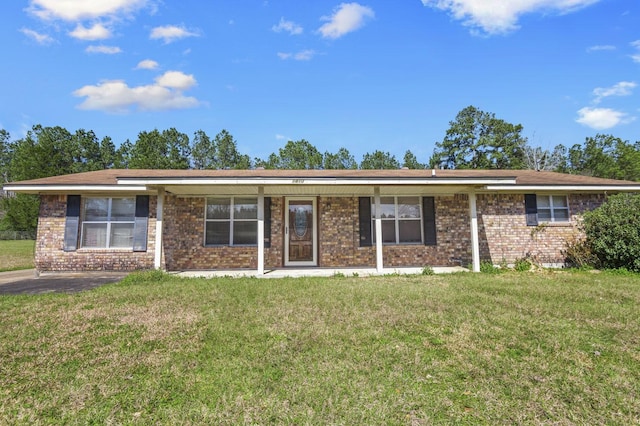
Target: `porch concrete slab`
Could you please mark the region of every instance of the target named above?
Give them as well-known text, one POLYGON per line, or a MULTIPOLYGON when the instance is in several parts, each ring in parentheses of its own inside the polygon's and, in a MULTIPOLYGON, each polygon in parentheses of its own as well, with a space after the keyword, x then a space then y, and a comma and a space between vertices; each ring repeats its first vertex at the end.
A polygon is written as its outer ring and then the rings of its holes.
POLYGON ((0 295, 10 294, 14 295, 25 294, 66 293, 71 293, 88 290, 95 288, 108 283, 113 283, 122 280, 128 273, 100 271, 102 272, 54 272, 37 274, 35 270, 26 270, 21 272, 16 271, 12 273, 8 272, 0 273, 0 295))
MULTIPOLYGON (((417 275, 422 274, 423 267, 406 267, 404 268, 384 268, 381 273, 377 272, 375 268, 289 268, 266 270, 264 274, 258 274, 256 270, 243 269, 215 270, 196 270, 176 272, 174 274, 179 276, 186 277, 213 278, 218 277, 231 277, 235 278, 246 277, 266 278, 305 277, 327 277, 339 275, 344 276, 356 276, 360 277, 388 275, 417 275)), ((441 274, 461 272, 468 272, 469 270, 459 266, 454 267, 433 267, 434 274, 441 274)))

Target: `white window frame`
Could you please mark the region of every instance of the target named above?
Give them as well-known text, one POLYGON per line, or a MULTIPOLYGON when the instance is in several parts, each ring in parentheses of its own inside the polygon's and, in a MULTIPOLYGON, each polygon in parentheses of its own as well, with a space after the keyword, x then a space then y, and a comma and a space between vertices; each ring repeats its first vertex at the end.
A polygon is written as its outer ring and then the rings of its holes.
POLYGON ((205 208, 204 217, 205 221, 204 232, 204 245, 207 247, 250 247, 257 246, 257 231, 258 217, 249 219, 235 219, 235 205, 236 199, 255 199, 256 210, 258 207, 258 201, 257 197, 247 196, 210 196, 205 198, 205 208), (234 244, 234 222, 254 222, 256 225, 256 242, 248 244, 234 244), (207 223, 229 223, 229 244, 223 244, 207 243, 207 223), (229 199, 229 207, 230 209, 229 218, 221 219, 207 219, 207 209, 210 199, 215 199, 224 200, 229 199))
POLYGON ((86 197, 83 201, 82 210, 81 233, 80 244, 81 242, 81 248, 88 249, 120 249, 122 250, 133 249, 133 240, 135 229, 132 230, 131 242, 131 246, 125 246, 111 247, 111 224, 131 224, 134 229, 135 227, 135 197, 86 197), (106 233, 105 246, 100 246, 92 247, 84 245, 85 239, 85 224, 106 224, 106 233), (112 205, 114 199, 120 200, 125 199, 131 199, 134 203, 134 210, 130 220, 112 220, 112 205), (107 200, 107 219, 98 221, 96 220, 86 220, 86 210, 89 200, 94 200, 96 199, 102 199, 107 200))
POLYGON ((568 196, 567 195, 551 194, 536 194, 536 207, 538 214, 538 220, 543 223, 569 223, 571 219, 568 196), (553 197, 564 197, 566 206, 554 206, 553 201, 553 197), (541 210, 547 210, 550 212, 550 216, 548 220, 544 220, 540 219, 540 214, 539 214, 541 210), (566 219, 562 218, 560 219, 556 218, 556 212, 561 210, 566 211, 566 219), (547 199, 550 207, 540 207, 539 202, 541 198, 547 199))
MULTIPOLYGON (((383 242, 383 245, 424 245, 424 216, 422 200, 422 196, 405 195, 400 196, 381 196, 380 199, 389 198, 393 198, 394 202, 394 218, 380 218, 383 222, 388 221, 394 221, 395 238, 395 242, 383 242), (415 221, 419 222, 420 236, 420 241, 412 242, 400 242, 400 221, 415 221), (399 209, 398 198, 418 198, 418 206, 420 214, 420 218, 399 218, 399 209)), ((373 196, 371 199, 372 224, 371 228, 372 236, 372 242, 374 245, 376 241, 375 226, 375 199, 373 196)))

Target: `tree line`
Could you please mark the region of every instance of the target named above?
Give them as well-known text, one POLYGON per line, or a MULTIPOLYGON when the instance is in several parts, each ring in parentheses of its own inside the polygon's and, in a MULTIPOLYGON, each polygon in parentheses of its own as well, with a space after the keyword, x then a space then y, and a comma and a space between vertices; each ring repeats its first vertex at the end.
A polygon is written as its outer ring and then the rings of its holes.
MULTIPOLYGON (((265 158, 251 158, 239 151, 237 142, 227 130, 222 130, 212 138, 203 130, 196 131, 192 137, 173 128, 140 132, 134 144, 128 140, 116 147, 109 135, 100 140, 93 131, 81 129, 71 132, 62 127, 47 127, 36 125, 22 138, 14 140, 6 130, 0 128, 0 183, 33 179, 65 174, 114 168, 161 169, 246 169, 262 167, 266 169, 397 169, 403 167, 411 169, 436 168, 465 169, 527 169, 557 171, 568 173, 640 181, 640 142, 631 143, 610 135, 601 134, 586 138, 585 142, 567 147, 560 145, 551 150, 531 146, 523 134, 523 125, 509 123, 473 106, 469 106, 460 111, 450 124, 443 139, 437 142, 430 158, 424 164, 408 149, 401 160, 391 153, 378 150, 364 154, 359 163, 345 146, 334 152, 322 152, 307 140, 288 141, 285 145, 265 158)), ((36 226, 38 205, 36 197, 19 194, 12 197, 2 197, 0 208, 5 214, 0 221, 0 229, 21 230, 34 230, 36 226)))

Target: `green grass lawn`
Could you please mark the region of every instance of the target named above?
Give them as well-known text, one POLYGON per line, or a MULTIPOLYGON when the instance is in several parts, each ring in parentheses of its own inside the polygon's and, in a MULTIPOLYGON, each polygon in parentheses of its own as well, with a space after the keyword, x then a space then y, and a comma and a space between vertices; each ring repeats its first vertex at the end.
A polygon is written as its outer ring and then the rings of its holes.
POLYGON ((413 425, 441 423, 484 424, 639 424, 640 414, 640 276, 568 272, 512 273, 494 275, 465 273, 448 276, 391 276, 366 278, 344 277, 301 279, 181 279, 156 273, 136 274, 119 283, 76 295, 0 296, 0 424, 382 424, 413 425))
POLYGON ((23 269, 29 269, 34 267, 34 259, 35 241, 31 240, 0 240, 0 272, 23 269))

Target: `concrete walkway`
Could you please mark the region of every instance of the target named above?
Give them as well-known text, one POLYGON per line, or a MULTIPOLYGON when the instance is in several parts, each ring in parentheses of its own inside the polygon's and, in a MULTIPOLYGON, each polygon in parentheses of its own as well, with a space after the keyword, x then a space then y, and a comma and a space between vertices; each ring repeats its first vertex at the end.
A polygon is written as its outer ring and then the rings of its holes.
POLYGON ((29 270, 13 271, 0 273, 0 295, 7 294, 33 294, 56 293, 72 293, 92 289, 108 283, 113 283, 119 281, 125 277, 128 273, 100 272, 60 273, 43 273, 38 276, 33 268, 29 270))
MULTIPOLYGON (((409 275, 422 274, 423 268, 385 268, 382 273, 378 273, 375 268, 288 268, 267 270, 264 275, 260 275, 254 270, 245 269, 243 270, 204 270, 175 272, 176 275, 184 277, 201 277, 205 278, 222 277, 246 277, 269 278, 300 277, 326 277, 338 275, 351 277, 355 276, 364 277, 369 276, 392 275, 396 274, 409 275)), ((433 267, 434 273, 441 274, 460 272, 468 272, 468 269, 458 266, 456 267, 433 267)))

